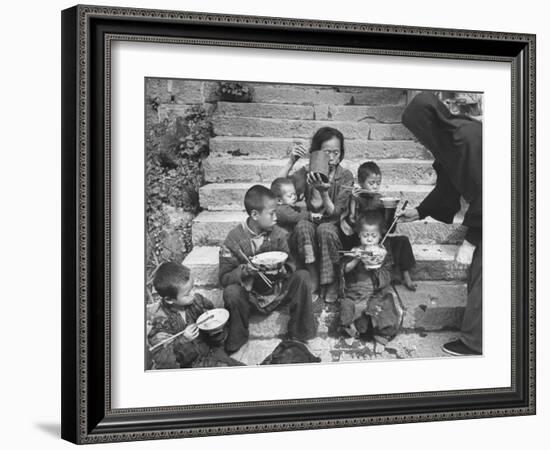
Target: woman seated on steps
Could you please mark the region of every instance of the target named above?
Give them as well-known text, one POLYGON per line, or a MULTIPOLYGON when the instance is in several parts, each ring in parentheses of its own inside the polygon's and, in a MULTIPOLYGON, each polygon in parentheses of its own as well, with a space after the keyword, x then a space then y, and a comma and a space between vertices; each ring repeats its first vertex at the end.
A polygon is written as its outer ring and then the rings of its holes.
MULTIPOLYGON (((291 175, 299 197, 304 197, 308 211, 321 214, 319 222, 305 220, 298 222, 289 240, 290 249, 299 261, 309 272, 314 293, 319 291, 321 297, 327 302, 335 302, 338 295, 339 251, 343 249, 338 229, 339 218, 349 199, 351 190, 343 188, 353 184, 353 173, 339 165, 345 156, 344 138, 341 132, 331 127, 322 127, 312 137, 309 152, 322 151, 328 153, 329 165, 328 182, 324 182, 321 177, 309 172, 309 167, 304 166, 291 175)), ((301 144, 296 144, 291 153, 285 167, 280 176, 288 177, 299 158, 307 158, 308 150, 301 144)))

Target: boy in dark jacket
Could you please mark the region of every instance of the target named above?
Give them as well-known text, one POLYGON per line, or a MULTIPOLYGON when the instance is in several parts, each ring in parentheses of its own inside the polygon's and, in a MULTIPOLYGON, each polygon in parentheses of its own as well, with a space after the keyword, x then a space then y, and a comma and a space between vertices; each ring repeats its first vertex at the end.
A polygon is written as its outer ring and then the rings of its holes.
POLYGON ((228 332, 225 347, 228 353, 236 352, 248 339, 249 316, 253 312, 268 314, 284 303, 289 306, 290 318, 288 325, 287 338, 306 341, 314 336, 316 329, 312 308, 311 288, 308 271, 304 270, 295 270, 295 265, 289 251, 286 232, 276 225, 277 220, 276 211, 277 202, 274 194, 264 186, 255 185, 246 192, 244 202, 248 217, 244 222, 230 231, 220 249, 219 260, 219 276, 223 291, 224 304, 231 314, 226 328, 228 332), (255 255, 270 251, 280 251, 290 255, 283 267, 275 275, 270 275, 271 287, 266 284, 259 275, 260 268, 249 262, 255 255))

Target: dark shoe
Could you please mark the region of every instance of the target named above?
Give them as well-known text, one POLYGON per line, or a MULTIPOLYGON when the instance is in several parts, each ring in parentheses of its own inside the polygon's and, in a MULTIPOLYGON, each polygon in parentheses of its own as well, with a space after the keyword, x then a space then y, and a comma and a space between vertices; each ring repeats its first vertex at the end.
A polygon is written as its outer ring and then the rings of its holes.
POLYGON ((447 343, 442 346, 442 349, 445 353, 456 356, 468 356, 481 355, 481 352, 478 352, 465 345, 460 339, 447 343))

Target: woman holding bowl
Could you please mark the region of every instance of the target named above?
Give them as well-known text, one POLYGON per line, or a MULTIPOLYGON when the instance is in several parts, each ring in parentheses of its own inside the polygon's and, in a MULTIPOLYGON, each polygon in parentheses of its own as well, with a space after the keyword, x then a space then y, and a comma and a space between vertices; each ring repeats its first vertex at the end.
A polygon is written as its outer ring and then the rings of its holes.
POLYGON ((348 202, 351 190, 346 188, 353 184, 353 173, 339 165, 345 156, 344 137, 339 130, 329 127, 322 127, 312 137, 309 151, 302 143, 297 143, 292 150, 287 163, 282 173, 282 177, 288 177, 298 160, 318 151, 325 152, 328 157, 328 173, 326 179, 319 173, 311 172, 308 166, 303 166, 292 174, 298 197, 304 197, 308 211, 317 214, 320 219, 316 221, 300 220, 289 238, 289 245, 299 260, 309 271, 312 283, 312 292, 319 291, 321 298, 328 302, 336 301, 338 293, 338 266, 340 258, 339 251, 343 249, 338 228, 340 216, 348 202))

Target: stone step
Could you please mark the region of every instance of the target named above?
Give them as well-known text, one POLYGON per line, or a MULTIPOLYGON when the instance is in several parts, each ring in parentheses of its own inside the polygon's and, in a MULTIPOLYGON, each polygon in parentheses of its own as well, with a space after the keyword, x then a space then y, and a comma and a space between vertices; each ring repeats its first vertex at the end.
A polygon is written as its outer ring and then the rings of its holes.
POLYGON ((253 98, 254 102, 263 103, 273 103, 307 105, 327 104, 340 105, 403 105, 406 101, 406 90, 398 89, 343 87, 336 88, 329 86, 297 85, 253 84, 253 98))
MULTIPOLYGON (((202 208, 213 211, 221 211, 240 210, 244 209, 243 202, 244 196, 247 190, 254 184, 262 184, 269 188, 271 183, 229 183, 213 183, 202 186, 199 190, 199 200, 202 208)), ((430 185, 385 185, 381 186, 381 192, 386 195, 408 199, 410 206, 418 205, 434 187, 430 185)))
POLYGON ((247 103, 225 102, 219 101, 215 111, 215 116, 247 117, 289 119, 294 120, 325 120, 384 123, 400 123, 404 105, 367 106, 363 105, 332 105, 328 104, 314 105, 299 105, 264 103, 247 103))
MULTIPOLYGON (((460 264, 455 261, 455 257, 458 247, 454 245, 425 245, 417 244, 412 246, 416 261, 416 265, 411 271, 412 278, 419 281, 436 280, 457 281, 466 279, 468 266, 460 264)), ((214 287, 218 285, 218 260, 219 246, 197 246, 188 254, 183 263, 191 269, 194 274, 196 285, 214 287)))
MULTIPOLYGON (((422 358, 433 358, 452 357, 442 351, 442 345, 458 338, 460 333, 454 331, 442 331, 438 332, 424 332, 400 333, 385 346, 372 342, 367 342, 357 339, 338 337, 316 337, 308 342, 308 348, 313 354, 321 359, 321 363, 348 362, 357 362, 422 358)), ((252 338, 231 356, 247 365, 259 365, 272 353, 280 342, 281 338, 261 339, 252 338)))
MULTIPOLYGON (((467 288, 465 283, 459 282, 445 282, 422 281, 417 283, 417 291, 411 291, 400 285, 394 286, 394 290, 400 299, 404 314, 402 327, 404 331, 423 331, 458 330, 461 326, 467 295, 467 288)), ((249 329, 250 337, 264 339, 282 337, 286 333, 289 316, 288 311, 283 307, 266 316, 255 314, 251 316, 249 329)), ((318 325, 317 334, 324 337, 330 332, 334 332, 339 322, 339 308, 337 304, 327 305, 318 300, 314 304, 315 315, 318 325)), ((223 307, 222 290, 218 288, 211 288, 198 291, 212 301, 216 307, 223 307)), ((357 303, 357 308, 362 309, 366 308, 366 301, 357 303)))
MULTIPOLYGON (((210 149, 210 157, 232 156, 242 158, 261 159, 282 159, 288 156, 295 142, 301 142, 308 148, 310 139, 301 139, 270 137, 249 137, 217 136, 210 139, 209 145, 210 149)), ((410 140, 377 141, 373 140, 347 140, 345 142, 346 159, 353 159, 362 161, 400 158, 423 159, 432 161, 434 156, 418 142, 410 140)))
MULTIPOLYGON (((231 229, 246 220, 247 214, 243 211, 204 211, 193 219, 192 234, 192 241, 194 246, 215 245, 220 245, 223 241, 231 229)), ((462 242, 465 234, 465 227, 461 226, 462 221, 462 217, 457 217, 455 223, 449 225, 429 218, 421 221, 397 224, 396 234, 408 235, 412 243, 425 244, 458 244, 462 242)))
POLYGON ((412 140, 413 136, 405 126, 399 123, 389 124, 343 121, 315 120, 297 120, 241 117, 232 117, 220 115, 213 117, 212 123, 214 136, 285 137, 310 139, 319 128, 327 126, 336 128, 343 133, 346 139, 399 140, 412 140))
MULTIPOLYGON (((218 158, 206 158, 203 163, 206 182, 237 182, 252 181, 269 183, 279 176, 286 166, 286 160, 264 159, 243 159, 230 157, 218 158)), ((384 183, 390 184, 431 185, 435 184, 436 174, 432 166, 432 162, 428 160, 400 159, 389 159, 378 161, 381 170, 384 183)), ((355 175, 359 166, 363 161, 344 159, 341 164, 344 168, 349 169, 355 175)), ((293 170, 297 170, 305 165, 309 164, 309 159, 299 159, 293 170)))

